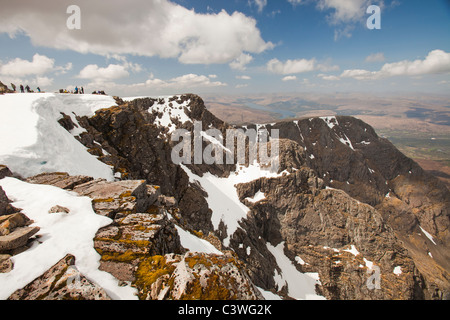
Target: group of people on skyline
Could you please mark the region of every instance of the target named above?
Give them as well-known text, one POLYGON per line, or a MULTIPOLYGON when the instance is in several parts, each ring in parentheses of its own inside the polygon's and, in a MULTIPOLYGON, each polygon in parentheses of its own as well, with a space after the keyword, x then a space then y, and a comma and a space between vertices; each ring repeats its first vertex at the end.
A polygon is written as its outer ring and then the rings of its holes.
MULTIPOLYGON (((40 87, 35 88, 37 91, 32 90, 29 85, 24 86, 23 84, 20 84, 19 88, 20 92, 16 90, 17 88, 15 84, 11 83, 12 91, 15 92, 28 93, 32 93, 36 92, 40 93, 42 92, 40 87)), ((60 93, 83 94, 85 93, 85 92, 83 87, 81 87, 75 86, 74 90, 60 89, 59 92, 60 93)), ((103 91, 98 90, 100 91, 95 91, 91 93, 93 94, 100 94, 104 95, 107 94, 103 91)), ((3 86, 7 89, 8 89, 6 85, 0 84, 3 86)))
MULTIPOLYGON (((28 93, 35 92, 28 86, 30 85, 26 85, 25 87, 21 84, 19 87, 21 93, 24 93, 26 91, 28 93)), ((12 89, 15 93, 16 91, 16 85, 12 83, 11 84, 12 89)), ((39 92, 40 94, 41 90, 40 87, 37 87, 37 92, 39 92)))

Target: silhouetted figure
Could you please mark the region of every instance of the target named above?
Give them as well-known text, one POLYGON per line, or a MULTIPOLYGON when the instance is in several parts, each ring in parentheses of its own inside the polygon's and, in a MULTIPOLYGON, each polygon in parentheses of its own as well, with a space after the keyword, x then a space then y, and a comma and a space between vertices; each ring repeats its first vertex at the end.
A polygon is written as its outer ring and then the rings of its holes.
POLYGON ((37 87, 38 92, 40 93, 41 91, 40 87, 37 87))
POLYGON ((80 93, 83 94, 84 94, 84 88, 82 86, 81 89, 80 93))
POLYGON ((16 88, 15 84, 11 83, 12 88, 14 92, 16 92, 16 88))
POLYGON ((77 94, 78 94, 78 87, 75 87, 75 89, 74 93, 77 94))
POLYGON ((20 88, 21 93, 24 93, 24 88, 22 84, 21 83, 20 88))
POLYGON ((28 93, 32 92, 31 91, 30 87, 27 85, 25 88, 27 92, 28 93))

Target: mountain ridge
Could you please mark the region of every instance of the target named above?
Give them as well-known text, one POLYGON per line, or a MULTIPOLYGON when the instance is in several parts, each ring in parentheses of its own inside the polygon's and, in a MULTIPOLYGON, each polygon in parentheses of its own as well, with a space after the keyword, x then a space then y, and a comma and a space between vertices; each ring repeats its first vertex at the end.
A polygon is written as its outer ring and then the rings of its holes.
MULTIPOLYGON (((162 196, 158 206, 167 210, 167 203, 171 202, 170 213, 177 225, 202 237, 211 239, 223 251, 230 252, 244 267, 251 283, 263 289, 298 299, 322 296, 331 299, 448 299, 449 285, 448 263, 449 227, 448 213, 450 195, 447 188, 396 149, 390 142, 378 136, 372 127, 352 117, 321 117, 242 127, 242 129, 278 129, 280 134, 280 168, 277 174, 269 175, 253 164, 246 164, 248 171, 255 170, 259 175, 254 178, 236 165, 188 165, 184 168, 172 163, 170 156, 174 144, 169 137, 175 128, 192 132, 194 121, 202 121, 202 132, 214 127, 225 135, 227 129, 237 128, 222 121, 209 112, 199 96, 188 94, 169 97, 124 100, 116 97, 114 107, 96 108, 94 113, 81 114, 62 112, 57 121, 82 144, 90 154, 112 168, 116 181, 144 180, 148 186, 157 186, 162 196), (222 209, 244 210, 236 215, 220 216, 207 200, 233 189, 213 190, 213 184, 206 184, 206 176, 220 184, 233 174, 242 177, 222 209), (318 276, 312 283, 313 292, 300 292, 295 279, 314 279, 304 277, 310 273, 318 276), (376 270, 375 266, 381 269, 381 289, 369 289, 366 281, 376 270), (279 261, 285 258, 291 262, 298 274, 279 261), (433 243, 424 230, 433 238, 433 243)), ((159 280, 160 287, 151 297, 181 297, 178 295, 158 295, 170 282, 159 280)), ((123 215, 118 208, 111 218, 120 226, 123 215)), ((144 255, 139 263, 151 261, 144 255)), ((212 142, 203 140, 203 149, 212 142)), ((130 271, 128 265, 117 264, 130 271)), ((150 290, 146 284, 141 290, 150 290)))

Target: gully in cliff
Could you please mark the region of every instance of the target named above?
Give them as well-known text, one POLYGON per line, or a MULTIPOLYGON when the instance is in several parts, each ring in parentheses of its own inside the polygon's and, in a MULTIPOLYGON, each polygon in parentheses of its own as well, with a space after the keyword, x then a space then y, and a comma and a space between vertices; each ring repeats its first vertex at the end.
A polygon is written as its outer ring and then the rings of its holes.
POLYGON ((180 142, 172 149, 171 158, 174 164, 192 164, 192 144, 194 149, 193 156, 194 164, 206 164, 210 165, 215 164, 245 164, 247 158, 250 164, 259 160, 259 163, 269 166, 272 172, 277 172, 279 168, 279 130, 275 129, 271 129, 270 136, 267 129, 247 129, 245 132, 241 129, 230 129, 226 130, 225 146, 224 143, 224 138, 221 131, 217 129, 209 129, 202 132, 202 122, 194 122, 193 142, 192 139, 192 133, 184 129, 176 129, 171 138, 172 142, 180 142), (203 141, 211 143, 207 147, 203 149, 203 141), (270 155, 267 153, 270 148, 270 155), (248 154, 245 153, 248 149, 248 154))

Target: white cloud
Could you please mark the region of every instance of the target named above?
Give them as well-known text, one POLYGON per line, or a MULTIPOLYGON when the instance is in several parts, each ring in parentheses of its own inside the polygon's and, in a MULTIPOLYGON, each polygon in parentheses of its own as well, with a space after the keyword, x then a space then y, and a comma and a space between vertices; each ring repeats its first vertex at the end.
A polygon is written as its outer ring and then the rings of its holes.
POLYGON ((92 65, 88 65, 82 69, 77 77, 81 79, 96 79, 97 81, 106 80, 112 80, 127 77, 129 76, 129 73, 124 65, 110 64, 106 68, 102 68, 94 64, 90 64, 92 65))
POLYGON ((327 16, 328 23, 336 27, 334 34, 334 40, 336 41, 342 38, 349 38, 352 36, 352 32, 358 22, 362 22, 367 17, 366 13, 367 9, 370 5, 378 5, 382 8, 384 8, 384 0, 318 0, 316 7, 322 11, 331 11, 327 16))
POLYGON ((317 63, 316 59, 306 59, 288 60, 283 62, 275 58, 269 61, 266 66, 268 71, 273 73, 286 75, 302 73, 319 70, 324 72, 329 71, 334 71, 339 70, 339 66, 334 65, 330 65, 328 62, 324 63, 317 63))
POLYGON ((374 53, 366 57, 365 61, 368 62, 384 62, 386 59, 384 55, 384 53, 374 53))
POLYGON ((212 82, 210 78, 204 75, 188 74, 177 77, 167 80, 155 79, 153 78, 148 80, 144 83, 147 87, 159 89, 166 88, 181 89, 192 88, 196 88, 217 87, 226 86, 226 84, 218 81, 212 82))
POLYGON ((413 61, 405 60, 393 63, 387 63, 378 71, 371 71, 360 69, 354 69, 346 70, 341 74, 340 78, 353 78, 359 80, 371 80, 399 76, 417 76, 433 74, 439 74, 450 73, 450 54, 442 50, 432 50, 424 60, 418 59, 413 61))
POLYGON ((316 63, 315 59, 307 60, 308 59, 289 60, 282 62, 276 58, 271 60, 267 64, 267 69, 271 72, 279 74, 294 74, 308 72, 315 70, 316 63))
POLYGON ((14 0, 0 10, 0 33, 7 33, 12 37, 20 32, 30 36, 33 45, 108 56, 129 54, 141 56, 158 56, 164 58, 175 58, 186 64, 219 64, 228 63, 240 57, 243 52, 258 54, 273 47, 272 43, 264 41, 256 24, 256 20, 239 12, 229 14, 223 10, 218 13, 199 13, 167 0, 150 1, 146 0, 136 0, 131 4, 121 0, 109 0, 106 6, 103 1, 80 0, 76 2, 81 10, 81 30, 69 30, 66 26, 66 21, 71 16, 65 13, 69 2, 48 0, 33 1, 25 0, 14 0))
POLYGON ((241 76, 236 76, 236 79, 245 80, 251 80, 251 77, 246 75, 239 75, 241 76))
POLYGON ((338 81, 341 79, 337 76, 333 75, 320 74, 317 76, 324 80, 331 81, 338 81))
POLYGON ((305 0, 288 0, 288 2, 292 4, 294 6, 296 6, 305 2, 305 0))
POLYGON ((333 12, 328 17, 330 23, 333 24, 346 23, 356 21, 361 19, 365 15, 367 7, 370 5, 371 0, 318 0, 317 7, 321 10, 332 10, 333 12))
POLYGON ((12 60, 5 64, 0 66, 0 74, 9 76, 20 77, 31 75, 42 75, 49 72, 53 71, 55 60, 42 55, 36 54, 32 57, 32 61, 25 60, 18 58, 12 60))
POLYGON ((237 70, 241 70, 241 71, 245 70, 247 65, 253 60, 253 57, 251 55, 244 53, 242 53, 239 57, 230 63, 229 66, 233 69, 237 70))
POLYGON ((282 81, 293 81, 297 80, 297 77, 295 76, 287 76, 283 78, 282 81))
POLYGON ((267 0, 249 0, 249 3, 253 3, 257 8, 259 13, 261 13, 266 6, 267 6, 267 0))

